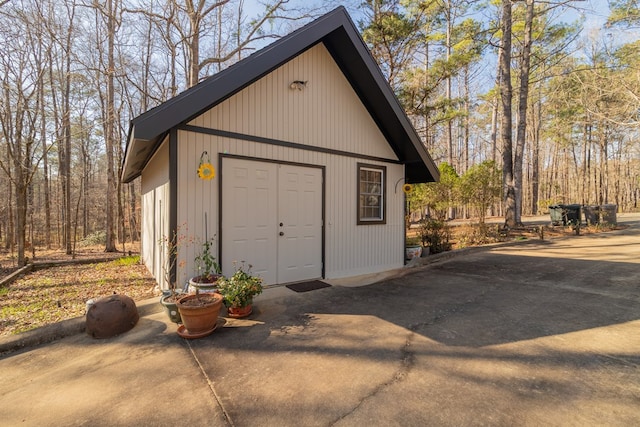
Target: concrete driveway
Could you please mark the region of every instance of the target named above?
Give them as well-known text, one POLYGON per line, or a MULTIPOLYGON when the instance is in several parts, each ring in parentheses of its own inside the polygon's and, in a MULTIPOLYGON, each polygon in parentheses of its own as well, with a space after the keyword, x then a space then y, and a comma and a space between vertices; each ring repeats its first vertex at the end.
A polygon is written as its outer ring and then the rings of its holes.
POLYGON ((163 313, 146 314, 132 331, 110 340, 94 340, 81 334, 0 358, 0 425, 151 425, 320 426, 530 425, 621 426, 640 425, 640 216, 620 215, 620 222, 631 226, 626 230, 478 249, 451 256, 364 287, 353 281, 306 293, 295 293, 285 288, 269 289, 257 299, 255 312, 249 320, 228 320, 211 337, 190 341, 179 338, 163 313))

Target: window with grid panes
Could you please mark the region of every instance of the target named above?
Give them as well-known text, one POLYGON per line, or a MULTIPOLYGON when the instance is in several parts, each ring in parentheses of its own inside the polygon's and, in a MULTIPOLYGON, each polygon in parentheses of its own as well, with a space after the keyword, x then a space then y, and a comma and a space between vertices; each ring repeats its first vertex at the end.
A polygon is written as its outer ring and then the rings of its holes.
POLYGON ((382 166, 378 166, 358 164, 358 224, 368 224, 385 223, 385 180, 386 168, 382 166))

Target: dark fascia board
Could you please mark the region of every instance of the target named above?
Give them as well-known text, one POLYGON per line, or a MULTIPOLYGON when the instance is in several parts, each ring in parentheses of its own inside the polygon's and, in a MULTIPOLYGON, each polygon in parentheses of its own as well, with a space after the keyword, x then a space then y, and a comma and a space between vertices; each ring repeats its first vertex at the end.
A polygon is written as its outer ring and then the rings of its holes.
POLYGON ((413 169, 421 167, 427 169, 422 173, 414 173, 405 177, 405 181, 409 183, 439 181, 439 170, 424 146, 401 105, 388 83, 353 23, 345 10, 345 31, 336 31, 327 36, 323 41, 327 48, 382 131, 399 159, 407 164, 414 163, 413 169))
POLYGON ((384 134, 399 159, 407 164, 416 163, 411 169, 415 171, 404 178, 408 182, 424 182, 439 180, 438 169, 421 142, 405 113, 358 32, 344 7, 340 6, 334 10, 198 84, 175 97, 144 113, 131 121, 121 180, 127 183, 138 177, 157 148, 161 139, 170 129, 187 122, 223 101, 318 43, 323 42, 384 134))

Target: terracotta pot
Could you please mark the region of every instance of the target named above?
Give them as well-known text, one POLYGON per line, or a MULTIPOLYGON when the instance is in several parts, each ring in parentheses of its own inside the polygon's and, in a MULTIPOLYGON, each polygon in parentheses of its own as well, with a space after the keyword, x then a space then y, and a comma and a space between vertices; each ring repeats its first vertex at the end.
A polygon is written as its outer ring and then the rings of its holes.
POLYGON ((184 326, 190 334, 202 334, 215 329, 220 309, 224 298, 220 294, 214 293, 209 294, 189 295, 183 297, 178 300, 177 305, 184 326))
POLYGON ((252 304, 249 304, 243 307, 228 307, 228 316, 234 318, 241 318, 249 316, 252 312, 252 304))

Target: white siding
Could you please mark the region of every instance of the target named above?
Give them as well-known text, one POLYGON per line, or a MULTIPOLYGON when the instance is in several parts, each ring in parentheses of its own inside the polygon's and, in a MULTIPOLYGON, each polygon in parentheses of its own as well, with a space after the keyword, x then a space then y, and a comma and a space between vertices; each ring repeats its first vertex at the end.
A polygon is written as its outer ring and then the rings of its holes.
POLYGON ((259 136, 284 141, 390 159, 397 159, 392 149, 323 44, 318 44, 189 123, 202 127, 259 136), (306 88, 300 91, 290 89, 290 83, 296 80, 307 81, 306 88))
MULTIPOLYGON (((398 160, 393 151, 323 44, 319 44, 190 122, 194 126, 233 132, 322 148, 329 152, 314 151, 215 136, 182 130, 178 131, 178 225, 200 240, 204 238, 204 216, 206 212, 209 238, 219 234, 219 176, 209 181, 200 180, 196 174, 201 154, 207 150, 218 175, 220 153, 269 160, 326 167, 325 194, 325 278, 336 278, 387 270, 403 266, 404 197, 401 188, 404 166, 385 161, 374 161, 365 157, 398 160), (386 224, 357 225, 357 162, 386 166, 386 224), (293 80, 308 81, 306 88, 300 91, 289 88, 293 80), (334 154, 331 150, 356 154, 363 158, 334 154)), ((197 244, 181 250, 178 259, 178 276, 179 284, 195 273, 194 259, 198 249, 197 244)))
MULTIPOLYGON (((218 186, 219 178, 217 148, 211 144, 211 137, 203 134, 189 133, 187 138, 186 132, 178 131, 178 174, 177 179, 179 184, 177 198, 178 213, 177 224, 191 242, 179 249, 177 264, 177 276, 178 286, 184 284, 188 279, 196 274, 196 268, 193 260, 197 256, 200 244, 205 238, 205 214, 207 219, 206 231, 209 238, 217 237, 219 217, 217 200, 219 196, 218 186), (200 157, 205 150, 209 153, 211 162, 215 168, 215 178, 210 180, 200 180, 197 175, 197 169, 200 163, 200 157)), ((217 258, 217 240, 213 248, 217 258)))
MULTIPOLYGON (((244 156, 310 165, 326 165, 325 193, 325 278, 336 278, 383 271, 403 266, 404 197, 399 183, 404 175, 403 165, 363 160, 369 164, 387 166, 386 189, 387 200, 386 209, 386 225, 357 225, 357 164, 360 160, 354 158, 245 141, 179 131, 178 157, 179 161, 178 181, 180 185, 178 193, 178 224, 187 223, 191 236, 204 236, 204 211, 208 214, 209 237, 218 233, 218 209, 217 205, 219 176, 209 181, 200 180, 196 174, 201 153, 207 150, 217 171, 218 153, 244 156)), ((182 279, 194 274, 195 268, 193 261, 197 247, 193 246, 185 251, 184 265, 180 272, 182 279)), ((227 275, 233 272, 223 271, 227 275)))
POLYGON ((166 288, 166 284, 162 283, 162 268, 163 256, 162 247, 158 242, 162 237, 168 235, 169 201, 169 157, 168 144, 166 140, 150 161, 142 173, 141 182, 142 193, 141 198, 142 237, 141 244, 141 258, 146 266, 162 287, 166 288))

